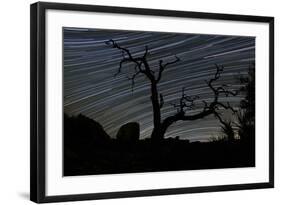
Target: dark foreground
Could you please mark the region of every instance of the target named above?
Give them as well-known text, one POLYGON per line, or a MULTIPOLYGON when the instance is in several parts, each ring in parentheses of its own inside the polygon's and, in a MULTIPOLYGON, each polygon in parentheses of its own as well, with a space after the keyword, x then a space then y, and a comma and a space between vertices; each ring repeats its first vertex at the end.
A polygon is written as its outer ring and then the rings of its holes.
POLYGON ((224 168, 247 167, 255 166, 254 151, 240 141, 230 142, 224 141, 204 143, 197 142, 191 143, 185 140, 169 139, 162 141, 161 143, 155 144, 148 140, 141 140, 136 143, 130 144, 126 144, 113 139, 105 143, 93 144, 76 145, 72 147, 66 146, 64 150, 64 176, 82 175, 107 174, 141 172, 167 171, 224 168))
MULTIPOLYGON (((195 142, 191 143, 187 140, 181 140, 178 138, 169 138, 157 142, 153 142, 149 139, 143 140, 139 140, 139 126, 135 123, 121 127, 115 140, 107 134, 99 123, 82 115, 71 117, 64 115, 64 147, 63 151, 64 167, 64 176, 103 174, 145 172, 187 170, 224 168, 245 167, 250 167, 255 166, 255 160, 254 137, 243 140, 233 140, 231 141, 223 139, 218 141, 202 143, 203 142, 195 142)), ((252 136, 249 130, 249 136, 252 136)))

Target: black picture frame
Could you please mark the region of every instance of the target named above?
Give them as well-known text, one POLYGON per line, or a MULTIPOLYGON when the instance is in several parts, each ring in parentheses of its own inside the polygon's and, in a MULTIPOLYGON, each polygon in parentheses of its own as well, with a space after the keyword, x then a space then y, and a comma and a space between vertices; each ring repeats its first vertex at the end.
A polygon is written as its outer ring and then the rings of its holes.
POLYGON ((30 64, 31 68, 30 73, 31 77, 30 86, 30 106, 31 110, 30 117, 30 186, 30 199, 35 202, 39 203, 68 201, 87 200, 117 198, 162 195, 222 191, 268 188, 274 188, 274 18, 261 16, 236 15, 212 13, 192 12, 136 8, 116 7, 89 5, 73 4, 55 3, 39 2, 31 5, 30 10, 30 64), (269 104, 269 181, 260 183, 236 184, 213 186, 178 188, 162 189, 114 192, 66 195, 52 196, 46 196, 46 160, 45 152, 46 140, 45 136, 46 132, 45 122, 46 110, 46 83, 45 78, 46 70, 45 66, 46 62, 45 56, 46 18, 46 9, 74 11, 98 12, 105 13, 114 13, 159 16, 201 19, 227 20, 232 21, 261 22, 269 24, 269 104))

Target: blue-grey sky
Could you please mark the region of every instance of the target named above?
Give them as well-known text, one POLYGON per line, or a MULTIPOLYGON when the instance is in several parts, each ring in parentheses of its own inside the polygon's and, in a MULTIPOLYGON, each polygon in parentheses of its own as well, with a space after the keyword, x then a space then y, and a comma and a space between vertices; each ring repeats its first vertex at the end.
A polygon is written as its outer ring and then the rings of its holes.
MULTIPOLYGON (((99 122, 110 136, 115 137, 120 126, 129 122, 140 122, 141 138, 149 137, 153 128, 152 107, 150 99, 150 83, 145 77, 140 75, 136 78, 133 93, 131 87, 131 82, 127 78, 133 69, 132 64, 125 65, 121 74, 115 77, 122 55, 119 49, 113 48, 104 42, 112 39, 122 46, 128 48, 134 56, 142 56, 146 45, 149 51, 148 60, 150 67, 157 72, 160 58, 165 62, 173 60, 175 55, 180 58, 179 62, 168 67, 164 72, 159 85, 159 92, 163 93, 165 104, 161 110, 163 119, 168 116, 173 114, 177 111, 169 103, 176 103, 181 96, 181 88, 186 86, 186 94, 200 96, 197 105, 189 114, 199 112, 202 108, 201 100, 212 102, 212 93, 204 81, 212 78, 216 70, 215 64, 224 65, 224 71, 219 82, 229 84, 231 89, 239 89, 240 85, 239 77, 246 74, 250 65, 255 62, 255 37, 214 35, 167 33, 140 31, 130 31, 95 29, 64 28, 64 45, 63 49, 64 57, 64 111, 70 115, 76 115, 81 113, 99 122)), ((168 130, 165 137, 172 137, 179 136, 185 139, 205 141, 220 133, 220 124, 212 115, 203 119, 192 121, 178 122, 172 125, 168 130)), ((220 98, 224 102, 229 102, 236 108, 243 96, 220 98)), ((229 113, 224 116, 229 119, 229 113)))

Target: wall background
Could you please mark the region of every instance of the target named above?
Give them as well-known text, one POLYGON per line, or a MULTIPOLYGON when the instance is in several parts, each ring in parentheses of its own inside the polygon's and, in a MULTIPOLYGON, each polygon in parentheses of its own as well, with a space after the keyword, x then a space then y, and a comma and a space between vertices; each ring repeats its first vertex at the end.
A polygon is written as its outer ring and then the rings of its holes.
MULTIPOLYGON (((12 0, 14 1, 2 1, 0 9, 0 54, 1 58, 0 63, 0 161, 0 204, 33 204, 29 200, 29 86, 29 5, 35 1, 12 0)), ((234 0, 230 1, 218 0, 214 0, 210 1, 206 0, 186 1, 182 0, 164 1, 156 0, 141 0, 137 1, 123 0, 113 1, 115 0, 86 0, 82 1, 74 0, 60 0, 60 2, 93 4, 134 7, 167 9, 193 11, 227 13, 234 14, 261 15, 275 16, 275 128, 275 173, 276 180, 274 189, 239 191, 214 193, 194 194, 166 196, 134 198, 105 200, 96 201, 72 202, 66 204, 90 204, 107 205, 112 204, 116 205, 121 204, 190 204, 202 204, 215 205, 226 204, 230 205, 239 204, 277 204, 281 197, 281 178, 279 174, 281 171, 281 165, 280 161, 281 151, 280 147, 281 141, 279 137, 281 133, 278 126, 281 122, 281 108, 278 106, 281 102, 281 94, 277 92, 281 86, 281 81, 277 81, 281 74, 280 65, 281 61, 277 57, 280 52, 281 17, 280 4, 277 0, 234 0)))

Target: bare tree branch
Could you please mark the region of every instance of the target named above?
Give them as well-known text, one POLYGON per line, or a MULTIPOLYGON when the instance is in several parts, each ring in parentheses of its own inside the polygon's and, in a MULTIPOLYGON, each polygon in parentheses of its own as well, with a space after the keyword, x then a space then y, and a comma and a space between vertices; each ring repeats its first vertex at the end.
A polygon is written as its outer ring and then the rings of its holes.
POLYGON ((193 109, 195 105, 194 101, 200 98, 198 97, 200 96, 195 95, 197 96, 189 96, 185 94, 185 87, 183 87, 181 91, 181 97, 178 104, 176 103, 172 103, 172 104, 176 109, 177 107, 177 112, 185 113, 187 110, 191 110, 193 109))
POLYGON ((133 93, 135 83, 135 79, 138 75, 139 73, 140 75, 140 71, 138 71, 131 76, 127 76, 128 79, 131 80, 131 87, 133 93))
POLYGON ((234 113, 235 113, 239 112, 233 108, 228 101, 226 106, 225 104, 224 104, 220 102, 217 102, 217 106, 218 105, 226 110, 229 109, 234 113))
POLYGON ((221 113, 217 112, 221 108, 225 109, 229 109, 233 112, 238 112, 232 108, 228 102, 227 103, 226 105, 221 102, 218 101, 220 94, 222 94, 226 96, 236 96, 237 92, 227 90, 227 89, 223 87, 227 87, 228 86, 221 87, 224 85, 217 87, 216 87, 212 84, 215 82, 220 78, 221 74, 223 71, 223 66, 219 67, 220 66, 216 65, 216 72, 213 78, 212 78, 208 81, 206 81, 208 86, 210 87, 213 92, 214 95, 213 100, 211 103, 207 103, 207 102, 203 100, 202 102, 204 105, 203 109, 199 112, 195 114, 191 115, 187 115, 185 111, 191 110, 194 106, 194 101, 200 98, 197 96, 192 97, 185 94, 185 90, 183 87, 182 91, 182 95, 178 104, 172 104, 176 109, 177 107, 177 112, 175 115, 168 117, 164 119, 162 124, 163 128, 161 129, 165 130, 172 124, 177 121, 181 120, 184 121, 188 121, 200 119, 212 114, 222 123, 224 123, 223 119, 221 117, 221 113))
POLYGON ((112 45, 113 48, 116 48, 123 51, 122 53, 124 57, 125 56, 124 53, 126 53, 132 61, 134 59, 129 50, 125 48, 120 46, 112 39, 109 39, 111 40, 104 42, 108 45, 112 45))
POLYGON ((120 61, 118 71, 115 75, 116 76, 121 73, 123 64, 126 63, 134 63, 135 65, 134 69, 135 69, 136 72, 136 67, 140 72, 144 72, 143 71, 141 68, 141 66, 143 59, 139 57, 133 57, 133 56, 129 50, 129 49, 122 47, 113 40, 111 38, 111 40, 104 42, 108 45, 110 45, 114 48, 118 48, 117 49, 121 50, 122 55, 123 59, 120 61))
POLYGON ((159 60, 159 71, 157 81, 156 79, 157 83, 161 80, 161 79, 163 71, 165 70, 167 66, 177 63, 177 62, 181 60, 176 56, 175 55, 175 60, 168 62, 164 64, 163 65, 163 60, 159 60))
POLYGON ((124 63, 129 62, 130 62, 130 59, 126 58, 124 58, 120 61, 119 66, 117 73, 114 74, 114 78, 115 77, 121 73, 122 71, 122 67, 124 63))
POLYGON ((146 58, 148 54, 148 46, 145 46, 145 51, 143 57, 144 58, 146 58))
POLYGON ((160 92, 160 109, 163 107, 164 103, 164 99, 162 94, 160 92))
POLYGON ((110 45, 114 48, 121 50, 123 58, 120 62, 118 71, 115 75, 115 76, 121 73, 123 64, 126 63, 131 63, 135 64, 134 68, 136 71, 136 67, 141 74, 142 73, 151 81, 156 82, 154 75, 154 71, 151 70, 146 58, 149 53, 148 50, 148 46, 145 47, 145 51, 142 57, 134 57, 129 50, 129 49, 123 47, 118 44, 118 43, 111 39, 111 40, 104 42, 108 45, 110 45), (144 67, 143 69, 141 68, 144 67))

